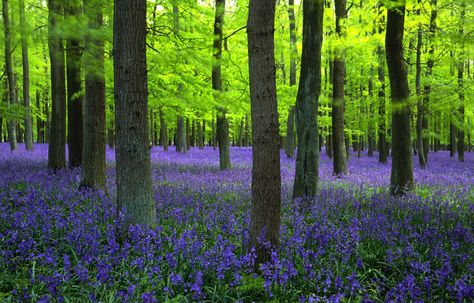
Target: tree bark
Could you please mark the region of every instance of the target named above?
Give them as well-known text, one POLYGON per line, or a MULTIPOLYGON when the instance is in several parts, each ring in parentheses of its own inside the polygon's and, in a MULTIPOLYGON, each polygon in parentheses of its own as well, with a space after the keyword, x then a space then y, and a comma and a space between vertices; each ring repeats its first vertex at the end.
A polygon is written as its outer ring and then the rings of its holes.
POLYGON ((59 31, 60 23, 62 22, 63 10, 62 1, 58 0, 48 0, 49 14, 49 48, 51 67, 52 114, 51 115, 48 156, 48 168, 54 170, 61 169, 66 167, 66 155, 65 151, 66 135, 66 98, 65 75, 65 63, 63 42, 59 31))
POLYGON ((146 35, 147 25, 146 20, 147 0, 114 0, 114 72, 116 123, 116 166, 117 200, 118 209, 124 216, 125 232, 129 225, 141 224, 151 226, 156 225, 156 213, 155 204, 152 198, 152 190, 150 160, 150 152, 148 144, 147 108, 148 104, 146 50, 146 35))
POLYGON ((181 153, 185 153, 186 149, 185 136, 184 122, 184 118, 180 115, 178 115, 177 120, 177 129, 175 146, 176 148, 176 152, 181 153))
POLYGON ((255 270, 261 264, 270 260, 272 251, 278 249, 279 241, 281 194, 280 156, 279 145, 279 127, 276 94, 274 46, 274 35, 275 1, 267 0, 251 0, 249 6, 249 12, 247 28, 251 106, 253 143, 252 144, 252 202, 250 236, 250 248, 254 248, 256 253, 255 270))
POLYGON ((296 164, 296 169, 293 193, 294 198, 305 196, 312 197, 316 194, 318 179, 319 144, 318 129, 318 101, 321 90, 321 49, 322 41, 323 13, 324 9, 322 0, 304 0, 303 5, 303 42, 300 79, 297 98, 296 109, 296 125, 298 140, 298 146, 296 164))
MULTIPOLYGON (((83 100, 81 84, 81 41, 74 34, 70 33, 66 43, 66 59, 67 65, 66 69, 67 77, 67 97, 68 119, 68 145, 69 167, 76 167, 81 166, 82 162, 83 143, 83 123, 82 106, 83 100)), ((78 20, 80 18, 81 8, 75 1, 68 1, 65 7, 65 18, 74 19, 78 20)), ((87 58, 90 59, 94 60, 94 58, 87 58)))
MULTIPOLYGON (((415 83, 417 99, 417 107, 416 130, 416 144, 418 152, 419 164, 421 168, 426 168, 427 164, 424 151, 424 143, 426 143, 423 139, 423 121, 425 114, 425 108, 423 102, 424 101, 421 95, 421 59, 422 37, 422 33, 421 20, 418 24, 417 37, 416 60, 416 72, 415 83)), ((418 0, 418 8, 416 9, 416 13, 419 20, 421 16, 420 13, 421 0, 418 0)))
MULTIPOLYGON (((9 12, 8 0, 2 0, 2 11, 4 27, 4 32, 5 40, 4 38, 5 61, 5 67, 7 76, 8 86, 8 94, 9 106, 13 105, 17 102, 17 98, 15 88, 15 78, 13 72, 11 50, 11 34, 9 12)), ((8 131, 8 140, 10 145, 10 149, 13 151, 17 149, 17 144, 16 127, 17 121, 13 118, 9 118, 7 127, 8 131)))
MULTIPOLYGON (((222 50, 223 27, 225 8, 225 0, 216 0, 214 30, 213 57, 214 59, 212 69, 212 87, 214 91, 214 98, 220 102, 222 87, 221 66, 222 50)), ((218 106, 217 113, 216 124, 217 136, 217 140, 219 148, 220 162, 220 170, 226 170, 231 169, 230 156, 229 124, 226 117, 226 113, 224 108, 218 106)))
POLYGON ((185 136, 186 138, 186 150, 189 151, 191 146, 190 131, 190 122, 189 118, 186 118, 186 132, 185 136))
MULTIPOLYGON (((333 76, 332 127, 333 171, 334 175, 339 177, 343 175, 347 174, 347 159, 345 151, 344 126, 344 92, 345 70, 345 50, 340 47, 335 49, 333 65, 333 76)), ((336 24, 336 34, 339 40, 345 37, 345 24, 347 17, 346 0, 335 0, 336 24)))
POLYGON ((290 36, 290 86, 292 86, 296 85, 296 62, 298 54, 296 43, 297 43, 296 28, 296 24, 294 8, 294 0, 289 0, 288 9, 289 22, 290 36))
POLYGON ((295 144, 295 107, 291 106, 289 111, 288 113, 287 128, 287 132, 285 142, 285 153, 288 158, 292 158, 294 156, 295 144))
POLYGON ((217 112, 217 116, 216 120, 217 138, 219 148, 220 170, 227 170, 231 169, 230 154, 229 126, 228 119, 227 121, 225 109, 219 108, 217 112))
POLYGON ((85 54, 84 58, 85 80, 85 102, 83 154, 81 187, 100 189, 105 189, 106 183, 106 113, 105 90, 104 49, 104 44, 102 40, 96 37, 98 33, 102 30, 103 25, 102 8, 101 1, 93 0, 84 0, 84 12, 88 19, 88 31, 85 37, 85 54))
POLYGON ((395 7, 388 8, 386 38, 385 37, 387 62, 389 73, 391 90, 392 108, 392 165, 390 190, 392 195, 401 195, 413 190, 414 186, 410 120, 409 91, 407 73, 403 56, 403 41, 404 23, 405 7, 404 3, 395 7))
POLYGON ((25 16, 25 9, 24 0, 19 0, 20 10, 20 19, 21 35, 22 55, 23 77, 23 97, 24 105, 26 113, 24 121, 25 131, 25 144, 26 150, 33 150, 33 137, 32 122, 30 102, 30 84, 29 63, 28 42, 27 37, 27 33, 28 27, 26 23, 25 16))

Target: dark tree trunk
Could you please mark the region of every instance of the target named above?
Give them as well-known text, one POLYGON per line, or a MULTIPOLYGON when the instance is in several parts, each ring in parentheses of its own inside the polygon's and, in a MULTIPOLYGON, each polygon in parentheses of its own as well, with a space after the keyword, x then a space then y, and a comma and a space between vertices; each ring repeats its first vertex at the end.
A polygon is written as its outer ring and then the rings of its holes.
POLYGON ((204 118, 202 121, 202 136, 203 148, 206 144, 206 122, 204 118))
POLYGON ((296 29, 296 24, 294 8, 294 0, 289 0, 288 9, 289 22, 290 32, 290 86, 292 86, 296 85, 296 62, 298 54, 296 43, 297 42, 296 29))
POLYGON ((285 153, 288 158, 292 158, 294 156, 295 144, 295 106, 291 106, 288 114, 287 127, 287 133, 285 141, 285 153))
POLYGON ((215 151, 217 147, 217 136, 216 127, 216 123, 214 118, 212 118, 211 123, 211 139, 214 152, 215 151))
MULTIPOLYGON (((80 40, 72 34, 67 40, 66 49, 66 59, 67 65, 66 69, 67 75, 67 96, 68 118, 68 145, 69 167, 76 167, 81 166, 82 161, 83 143, 83 126, 82 105, 83 101, 81 83, 81 49, 80 40)), ((81 12, 81 7, 73 1, 68 1, 65 7, 65 14, 66 18, 79 20, 81 12)), ((87 60, 91 59, 94 60, 93 56, 92 58, 87 58, 87 60)), ((93 67, 89 65, 89 69, 93 67)))
MULTIPOLYGON (((333 65, 333 91, 332 98, 332 130, 333 166, 333 175, 340 176, 347 174, 347 159, 345 150, 344 129, 344 91, 345 69, 345 50, 341 47, 335 49, 333 65)), ((344 32, 344 25, 347 19, 346 0, 335 0, 336 24, 336 34, 339 39, 343 38, 344 32)))
POLYGON ((387 13, 386 48, 386 56, 390 79, 392 106, 392 161, 391 182, 390 186, 391 194, 396 195, 403 194, 414 189, 413 170, 413 165, 411 141, 410 115, 409 98, 409 88, 408 84, 407 73, 403 56, 403 39, 404 25, 405 5, 403 5, 389 8, 387 13))
MULTIPOLYGON (((379 116, 378 127, 378 143, 379 159, 379 163, 386 164, 388 160, 388 151, 386 141, 387 143, 386 135, 387 131, 386 126, 386 109, 385 102, 386 104, 385 93, 385 72, 384 68, 385 64, 384 56, 384 50, 382 46, 378 45, 377 49, 378 63, 378 79, 380 86, 378 92, 378 112, 379 116)), ((383 25, 379 23, 378 30, 379 34, 383 33, 383 25)))
MULTIPOLYGON (((416 74, 415 81, 417 100, 417 107, 416 130, 416 145, 418 152, 419 164, 421 168, 426 168, 427 164, 424 151, 424 143, 426 143, 423 139, 423 121, 425 114, 425 108, 423 103, 423 99, 421 95, 421 59, 422 37, 422 33, 421 20, 418 25, 417 37, 416 60, 416 74)), ((420 18, 420 7, 418 7, 416 11, 418 18, 420 18)), ((421 6, 421 0, 418 0, 418 5, 421 6)))
POLYGON ((180 115, 178 115, 177 120, 176 140, 175 142, 176 152, 183 153, 185 153, 186 149, 185 135, 185 131, 184 118, 180 115))
POLYGON ((160 109, 159 113, 160 115, 160 145, 162 145, 164 150, 164 151, 168 151, 168 147, 169 143, 167 126, 166 122, 164 118, 164 114, 161 108, 160 109))
POLYGON ((83 156, 82 169, 82 178, 80 187, 84 187, 98 189, 104 189, 106 185, 106 113, 105 90, 104 49, 104 45, 102 40, 97 38, 94 34, 101 30, 103 26, 102 8, 99 1, 93 0, 84 0, 84 10, 85 14, 88 18, 88 29, 91 31, 85 35, 85 53, 84 57, 85 81, 85 102, 83 156))
POLYGON ((318 129, 318 101, 321 90, 321 55, 323 16, 324 7, 322 1, 303 0, 303 41, 300 79, 297 98, 296 109, 296 125, 298 140, 298 144, 296 164, 296 169, 293 194, 294 198, 305 196, 312 197, 316 194, 318 179, 319 144, 318 129))
POLYGON ((449 143, 450 153, 450 157, 454 157, 454 156, 456 153, 456 143, 457 133, 457 129, 454 122, 455 118, 454 114, 451 109, 450 111, 450 115, 449 134, 449 143))
POLYGON ((189 118, 186 118, 186 135, 185 133, 186 139, 186 150, 189 151, 191 146, 190 131, 190 122, 189 118))
MULTIPOLYGON (((463 78, 464 74, 464 54, 464 40, 462 40, 461 45, 461 49, 459 61, 457 65, 458 77, 457 76, 458 84, 459 107, 458 110, 459 119, 458 140, 457 149, 458 155, 458 159, 460 162, 464 162, 464 155, 465 143, 464 128, 465 108, 464 101, 465 97, 464 88, 464 82, 463 78)), ((465 9, 465 5, 464 1, 461 5, 461 17, 460 15, 461 24, 459 32, 461 39, 465 39, 464 34, 464 27, 465 9)))
POLYGON ((279 243, 281 193, 280 156, 279 145, 279 127, 276 94, 274 46, 274 33, 275 1, 250 0, 247 30, 248 38, 249 70, 253 143, 252 144, 252 202, 250 236, 250 247, 255 249, 256 254, 255 269, 261 264, 270 260, 272 251, 278 249, 279 243))
POLYGON ((65 75, 65 66, 63 42, 58 29, 62 20, 63 12, 62 1, 58 0, 48 0, 49 14, 49 47, 51 67, 52 110, 50 126, 49 146, 48 153, 48 168, 54 170, 61 169, 66 167, 66 155, 65 151, 66 135, 66 98, 65 75))
MULTIPOLYGON (((223 27, 225 7, 225 0, 216 0, 216 4, 214 28, 214 41, 213 45, 214 55, 213 53, 214 62, 212 68, 212 87, 215 92, 213 97, 220 102, 221 93, 223 89, 222 88, 221 67, 222 49, 223 27)), ((225 109, 220 106, 217 110, 216 126, 217 134, 217 141, 219 146, 220 164, 220 170, 226 170, 231 169, 230 154, 229 125, 226 116, 225 109)))
POLYGON ((191 134, 190 143, 191 147, 195 147, 196 139, 196 128, 195 126, 196 124, 193 118, 191 126, 191 134))
POLYGON ((231 169, 230 154, 229 126, 228 119, 227 121, 225 109, 219 108, 217 112, 216 124, 217 134, 217 139, 219 148, 220 170, 227 170, 231 169))
POLYGON ((124 231, 128 229, 128 225, 141 224, 151 226, 156 224, 156 210, 152 195, 151 171, 150 166, 150 152, 148 144, 147 109, 148 103, 146 51, 146 37, 147 25, 146 20, 147 0, 114 0, 114 73, 117 147, 116 145, 116 162, 117 204, 119 212, 124 212, 124 231))
POLYGON ((25 142, 26 150, 33 150, 33 137, 32 122, 30 102, 30 84, 29 63, 28 44, 27 35, 28 27, 25 20, 25 9, 24 0, 19 0, 20 10, 20 18, 21 36, 22 54, 23 76, 23 98, 26 115, 24 120, 25 132, 25 142))
MULTIPOLYGON (((107 133, 107 139, 109 148, 114 149, 115 147, 115 124, 114 117, 111 117, 110 122, 108 126, 107 133)), ((114 113, 114 109, 113 106, 109 106, 109 112, 110 114, 114 113)))
MULTIPOLYGON (((13 72, 11 50, 11 39, 10 20, 9 15, 8 0, 2 0, 2 11, 4 27, 4 32, 5 40, 4 38, 5 62, 5 67, 7 76, 8 86, 9 106, 14 105, 17 101, 16 93, 15 88, 15 78, 13 72)), ((16 126, 17 122, 14 118, 10 118, 7 123, 8 135, 8 140, 10 144, 10 149, 13 151, 17 149, 16 126)))

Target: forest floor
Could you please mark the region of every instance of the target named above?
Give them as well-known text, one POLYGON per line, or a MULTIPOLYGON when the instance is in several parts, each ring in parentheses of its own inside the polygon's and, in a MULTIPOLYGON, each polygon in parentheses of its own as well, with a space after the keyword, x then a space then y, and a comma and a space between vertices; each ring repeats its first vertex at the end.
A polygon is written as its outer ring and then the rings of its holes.
POLYGON ((51 175, 47 169, 47 145, 35 145, 34 152, 25 152, 23 144, 12 154, 7 144, 0 144, 0 302, 323 302, 473 302, 474 291, 474 154, 467 153, 465 163, 460 163, 446 152, 430 153, 428 169, 422 170, 415 164, 416 193, 398 199, 387 195, 391 166, 378 164, 377 155, 370 158, 364 152, 359 159, 352 153, 349 162, 349 175, 341 180, 332 176, 332 161, 322 152, 320 163, 320 191, 310 204, 290 200, 295 161, 282 155, 281 163, 283 206, 280 250, 269 263, 262 265, 259 277, 252 273, 253 252, 247 251, 250 206, 251 148, 231 148, 232 171, 219 172, 218 152, 208 147, 202 150, 194 149, 184 155, 154 147, 151 151, 153 183, 158 225, 154 230, 130 227, 129 238, 121 245, 116 242, 115 175, 114 150, 107 149, 107 192, 77 191, 80 175, 80 169, 65 170, 51 175))

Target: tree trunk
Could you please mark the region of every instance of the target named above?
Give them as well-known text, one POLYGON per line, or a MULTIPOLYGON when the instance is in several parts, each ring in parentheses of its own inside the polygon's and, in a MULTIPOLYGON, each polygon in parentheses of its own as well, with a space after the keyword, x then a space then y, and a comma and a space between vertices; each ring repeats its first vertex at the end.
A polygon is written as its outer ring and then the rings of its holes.
POLYGON ((152 198, 152 190, 150 160, 150 152, 148 144, 147 109, 148 103, 146 51, 146 37, 147 25, 146 20, 147 0, 114 0, 114 71, 116 123, 116 133, 117 139, 116 158, 117 205, 119 211, 124 213, 125 232, 129 225, 141 224, 151 226, 156 224, 156 213, 155 204, 152 198))
POLYGON ((458 143, 457 147, 458 155, 458 159, 460 162, 464 162, 464 154, 465 144, 464 127, 465 109, 464 100, 465 98, 463 77, 464 73, 464 54, 464 28, 465 8, 466 5, 463 1, 461 4, 461 15, 460 17, 461 23, 459 31, 462 40, 461 45, 461 52, 459 57, 459 61, 457 65, 458 77, 458 86, 459 106, 458 110, 459 116, 458 143))
MULTIPOLYGON (((379 159, 379 163, 386 164, 388 160, 388 151, 386 143, 387 142, 386 135, 386 109, 385 102, 386 104, 385 95, 385 72, 384 68, 385 64, 384 56, 385 58, 384 51, 382 45, 378 45, 377 49, 378 63, 378 77, 379 85, 378 96, 378 112, 379 116, 378 127, 378 143, 379 159)), ((383 21, 378 25, 378 33, 382 34, 384 30, 382 25, 383 21)))
MULTIPOLYGON (((81 49, 80 40, 71 33, 67 40, 66 53, 66 59, 67 65, 66 69, 67 75, 67 96, 68 118, 68 144, 69 166, 72 167, 76 167, 81 166, 82 161, 83 143, 83 126, 82 105, 83 101, 81 83, 81 49)), ((65 14, 66 18, 79 20, 81 12, 81 7, 73 1, 68 1, 65 7, 65 14)), ((90 60, 95 60, 95 58, 89 58, 90 60)), ((93 67, 89 65, 89 69, 93 67)))
POLYGON ((450 122, 449 127, 450 125, 449 134, 449 141, 450 153, 450 157, 454 157, 454 156, 456 152, 456 145, 457 129, 454 122, 455 118, 454 114, 451 109, 450 116, 450 122))
MULTIPOLYGON (((9 106, 13 106, 17 101, 15 89, 15 78, 13 72, 12 62, 11 39, 10 20, 9 15, 8 0, 2 0, 2 11, 4 27, 4 32, 5 40, 4 38, 5 54, 5 66, 7 77, 8 82, 8 86, 9 106)), ((10 144, 10 149, 13 151, 17 149, 16 125, 17 123, 14 118, 9 118, 7 127, 8 131, 8 140, 10 144)))
POLYGON ((288 9, 289 22, 290 32, 290 86, 292 86, 296 85, 296 62, 298 54, 296 43, 297 43, 296 28, 296 24, 294 8, 294 0, 289 0, 288 9))
POLYGON ((219 108, 217 112, 216 126, 217 130, 217 139, 219 148, 220 170, 227 170, 231 169, 230 154, 229 126, 228 119, 227 121, 225 109, 219 108))
POLYGON ((184 118, 180 115, 178 115, 177 122, 177 129, 175 146, 176 148, 176 152, 183 153, 185 153, 186 150, 185 133, 184 118))
POLYGON ((86 33, 85 38, 84 68, 85 70, 85 104, 84 127, 84 135, 83 154, 81 187, 100 189, 104 189, 106 185, 106 112, 105 85, 104 54, 104 44, 101 39, 95 38, 98 32, 102 30, 103 24, 102 9, 101 2, 96 0, 84 0, 84 12, 88 19, 88 26, 89 32, 86 33))
POLYGON ((168 151, 168 147, 169 143, 167 126, 166 122, 164 118, 164 114, 162 109, 160 107, 159 115, 160 113, 160 145, 162 145, 164 150, 164 151, 168 151))
MULTIPOLYGON (((212 87, 214 91, 214 97, 219 104, 222 90, 221 66, 222 52, 223 27, 225 8, 225 0, 216 0, 216 4, 214 28, 214 39, 213 48, 214 52, 213 56, 214 60, 212 68, 212 87)), ((220 164, 220 170, 226 170, 231 169, 230 154, 229 125, 226 116, 225 109, 221 107, 218 107, 217 112, 216 126, 217 134, 217 141, 219 146, 220 164)))
MULTIPOLYGON (((343 175, 347 174, 347 159, 345 151, 344 126, 344 91, 345 69, 345 51, 342 46, 335 49, 334 55, 333 68, 332 121, 332 130, 333 166, 333 171, 334 175, 339 177, 343 175)), ((347 19, 346 0, 335 0, 336 24, 336 33, 338 38, 340 39, 344 37, 345 27, 344 25, 347 19)))
MULTIPOLYGON (((39 114, 37 114, 36 117, 36 122, 37 138, 36 142, 39 143, 44 143, 44 121, 41 119, 39 114)), ((36 94, 35 101, 36 107, 38 112, 41 113, 41 94, 39 90, 36 90, 36 94)))
POLYGON ((186 135, 186 150, 189 151, 191 146, 190 131, 190 119, 188 118, 186 118, 186 132, 185 137, 186 135))
POLYGON ((51 117, 48 156, 48 168, 54 170, 61 169, 66 167, 66 155, 65 151, 66 135, 66 98, 65 75, 65 66, 63 42, 58 29, 62 21, 63 12, 62 1, 58 0, 48 0, 49 12, 49 48, 51 68, 52 113, 51 117))
POLYGON ((196 128, 195 126, 196 124, 193 118, 191 126, 191 134, 190 143, 191 147, 195 147, 196 139, 196 128))
POLYGON ((323 13, 324 9, 322 1, 304 0, 303 5, 303 41, 300 79, 297 98, 296 109, 296 124, 298 140, 298 146, 296 164, 296 169, 293 194, 294 198, 305 196, 312 197, 316 194, 318 179, 319 143, 318 130, 318 101, 321 90, 321 49, 322 39, 323 13))
POLYGON ((295 144, 295 107, 291 106, 288 114, 287 127, 287 133, 285 141, 285 153, 288 158, 292 158, 294 156, 295 144))
POLYGON ((255 269, 258 269, 259 265, 270 260, 272 251, 278 249, 279 241, 281 193, 281 186, 278 113, 276 95, 274 45, 274 33, 275 1, 251 0, 249 6, 249 12, 247 29, 248 41, 249 69, 253 141, 252 146, 252 202, 250 236, 250 248, 254 248, 256 254, 255 269))
POLYGON ((392 165, 390 191, 392 195, 398 195, 403 194, 414 189, 411 137, 410 119, 409 92, 407 73, 403 56, 403 40, 404 24, 405 6, 404 3, 398 6, 389 8, 387 16, 386 45, 386 56, 389 73, 391 90, 392 108, 392 165))
MULTIPOLYGON (((423 139, 423 121, 425 114, 425 108, 423 102, 424 101, 421 95, 421 58, 422 38, 422 34, 421 19, 418 24, 417 37, 416 60, 416 74, 415 81, 417 100, 417 107, 416 130, 416 144, 418 152, 419 164, 421 168, 426 168, 427 164, 424 151, 424 143, 426 143, 423 139)), ((418 0, 418 7, 416 11, 418 19, 420 19, 420 12, 421 0, 418 0)))
POLYGON ((25 131, 25 142, 26 150, 33 150, 33 137, 32 122, 30 102, 30 86, 29 63, 28 44, 27 35, 28 27, 25 20, 25 9, 24 0, 19 0, 20 10, 20 18, 21 36, 22 54, 23 76, 23 97, 24 105, 26 113, 24 121, 25 131))

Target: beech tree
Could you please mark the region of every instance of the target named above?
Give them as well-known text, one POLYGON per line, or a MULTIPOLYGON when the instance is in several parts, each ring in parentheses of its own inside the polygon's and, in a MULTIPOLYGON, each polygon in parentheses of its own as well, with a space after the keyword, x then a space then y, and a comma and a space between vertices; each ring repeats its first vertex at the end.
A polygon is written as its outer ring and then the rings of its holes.
POLYGON ((249 73, 251 104, 252 132, 253 136, 252 145, 252 201, 250 235, 250 246, 255 249, 256 255, 256 270, 260 264, 270 260, 272 251, 278 248, 279 242, 281 191, 280 157, 279 146, 279 127, 276 94, 274 44, 274 38, 275 0, 250 0, 247 28, 249 73))
POLYGON ((146 0, 114 0, 114 68, 116 139, 116 172, 117 194, 117 206, 119 211, 123 211, 125 227, 131 224, 141 224, 152 226, 156 223, 156 211, 154 202, 152 198, 152 192, 149 145, 148 140, 148 109, 146 42, 146 32, 147 28, 146 19, 147 4, 146 0))

